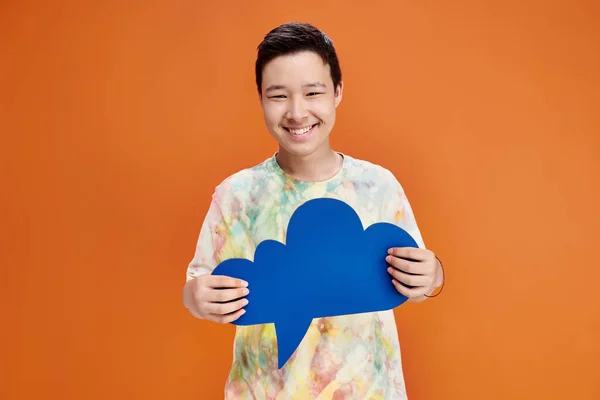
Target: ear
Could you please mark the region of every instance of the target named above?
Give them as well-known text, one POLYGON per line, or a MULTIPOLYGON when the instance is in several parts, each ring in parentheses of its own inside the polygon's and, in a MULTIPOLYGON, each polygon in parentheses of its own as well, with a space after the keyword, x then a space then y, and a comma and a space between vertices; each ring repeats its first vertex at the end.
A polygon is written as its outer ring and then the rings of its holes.
POLYGON ((261 107, 262 108, 263 108, 263 104, 262 100, 263 100, 262 94, 261 92, 257 92, 258 96, 259 103, 261 107))
POLYGON ((340 81, 337 87, 334 95, 335 107, 337 108, 340 103, 342 99, 342 97, 343 89, 344 85, 342 81, 340 81))

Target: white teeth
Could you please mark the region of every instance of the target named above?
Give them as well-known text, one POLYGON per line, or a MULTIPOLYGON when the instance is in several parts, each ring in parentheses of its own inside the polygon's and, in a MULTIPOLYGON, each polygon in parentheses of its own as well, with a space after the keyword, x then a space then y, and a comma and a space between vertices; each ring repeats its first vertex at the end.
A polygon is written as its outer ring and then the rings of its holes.
POLYGON ((289 129, 288 127, 288 130, 292 133, 296 135, 300 135, 305 133, 309 131, 312 127, 312 125, 301 129, 289 129))

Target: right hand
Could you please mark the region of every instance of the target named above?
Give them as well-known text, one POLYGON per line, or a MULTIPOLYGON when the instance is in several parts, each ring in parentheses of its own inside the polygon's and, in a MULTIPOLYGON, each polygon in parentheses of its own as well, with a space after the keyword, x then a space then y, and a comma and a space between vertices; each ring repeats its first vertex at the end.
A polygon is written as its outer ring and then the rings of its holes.
POLYGON ((248 305, 248 300, 244 298, 249 292, 247 288, 248 284, 244 281, 236 278, 205 274, 207 275, 201 275, 193 279, 186 284, 188 297, 187 306, 189 310, 195 317, 225 324, 235 321, 246 312, 242 307, 248 305))

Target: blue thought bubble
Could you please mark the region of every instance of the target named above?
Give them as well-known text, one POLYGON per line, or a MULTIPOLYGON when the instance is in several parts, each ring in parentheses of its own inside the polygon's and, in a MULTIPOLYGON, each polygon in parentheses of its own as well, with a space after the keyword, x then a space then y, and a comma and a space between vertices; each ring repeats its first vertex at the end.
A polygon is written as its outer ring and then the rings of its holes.
POLYGON ((391 223, 383 222, 373 224, 365 230, 357 213, 345 202, 329 198, 320 198, 306 202, 297 208, 289 222, 285 244, 272 240, 264 240, 257 246, 253 262, 247 259, 235 258, 224 260, 211 273, 245 280, 249 285, 248 304, 245 308, 246 313, 232 323, 240 326, 273 323, 275 327, 278 351, 278 367, 282 368, 301 342, 313 319, 388 310, 400 306, 408 299, 396 290, 387 271, 388 265, 385 260, 388 250, 393 247, 418 247, 417 243, 405 230, 391 223))

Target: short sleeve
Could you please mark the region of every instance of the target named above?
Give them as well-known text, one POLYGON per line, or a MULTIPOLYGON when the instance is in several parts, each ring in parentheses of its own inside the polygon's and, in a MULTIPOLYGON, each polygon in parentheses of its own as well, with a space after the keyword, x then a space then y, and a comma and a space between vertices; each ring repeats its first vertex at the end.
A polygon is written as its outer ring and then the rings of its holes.
POLYGON ((407 196, 403 188, 396 178, 390 173, 389 184, 385 199, 383 203, 383 207, 382 214, 385 221, 395 224, 409 233, 415 240, 420 248, 426 248, 412 208, 407 196))
POLYGON ((210 274, 214 268, 219 264, 219 257, 218 253, 219 247, 219 239, 223 233, 224 222, 220 208, 214 195, 200 230, 199 236, 196 244, 194 256, 187 269, 186 280, 190 280, 204 274, 210 274))

